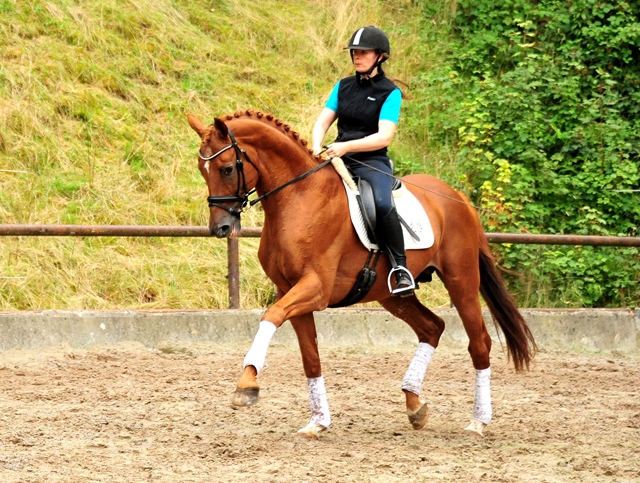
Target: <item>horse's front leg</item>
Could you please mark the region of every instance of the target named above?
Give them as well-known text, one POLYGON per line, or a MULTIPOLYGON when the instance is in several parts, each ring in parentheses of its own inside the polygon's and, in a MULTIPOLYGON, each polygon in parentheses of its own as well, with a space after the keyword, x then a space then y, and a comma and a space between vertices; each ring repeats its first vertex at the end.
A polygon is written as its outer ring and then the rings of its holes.
POLYGON ((321 372, 321 367, 317 341, 317 335, 313 315, 309 313, 302 316, 291 318, 291 322, 297 336, 301 353, 303 365, 308 384, 308 388, 311 411, 311 419, 309 424, 297 432, 305 437, 317 438, 319 434, 329 428, 331 420, 324 378, 321 372))
POLYGON ((288 319, 309 314, 317 310, 323 310, 326 306, 322 282, 316 274, 312 273, 304 277, 264 313, 252 345, 244 360, 244 371, 238 382, 232 403, 237 406, 248 406, 257 403, 259 396, 259 386, 256 378, 264 365, 268 348, 271 340, 277 329, 288 319))

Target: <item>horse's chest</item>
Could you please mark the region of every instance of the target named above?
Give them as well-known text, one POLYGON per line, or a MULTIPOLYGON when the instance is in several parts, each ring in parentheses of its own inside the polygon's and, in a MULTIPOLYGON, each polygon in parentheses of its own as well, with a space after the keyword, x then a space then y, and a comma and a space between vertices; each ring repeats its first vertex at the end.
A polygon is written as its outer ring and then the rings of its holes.
POLYGON ((292 268, 298 265, 298 250, 289 242, 284 242, 278 238, 275 238, 263 235, 258 254, 260 262, 266 274, 271 278, 279 274, 290 272, 292 268))
MULTIPOLYGON (((272 280, 277 283, 276 279, 283 278, 290 281, 299 279, 306 270, 317 265, 319 254, 331 255, 320 247, 324 244, 316 237, 291 232, 288 237, 286 233, 279 233, 277 237, 267 237, 263 235, 258 253, 260 262, 267 276, 272 280)), ((324 260, 327 264, 331 264, 328 260, 324 260)))

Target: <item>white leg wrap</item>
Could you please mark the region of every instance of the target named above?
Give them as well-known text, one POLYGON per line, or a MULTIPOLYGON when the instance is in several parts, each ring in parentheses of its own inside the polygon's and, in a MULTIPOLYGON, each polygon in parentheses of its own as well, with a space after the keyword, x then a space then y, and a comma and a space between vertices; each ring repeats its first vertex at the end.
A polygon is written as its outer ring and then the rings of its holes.
POLYGON ((312 415, 311 419, 311 423, 315 423, 321 425, 326 428, 330 427, 331 420, 328 403, 326 390, 325 386, 324 377, 322 376, 316 378, 308 378, 308 386, 311 411, 312 415))
POLYGON ((266 357, 266 353, 272 338, 277 329, 273 323, 268 321, 261 321, 258 332, 256 334, 252 345, 249 351, 245 356, 243 369, 250 365, 255 367, 258 373, 261 371, 264 365, 266 357))
POLYGON ((427 368, 435 351, 434 347, 427 343, 419 343, 418 348, 403 379, 402 385, 402 389, 413 393, 419 396, 421 391, 422 386, 427 368))
POLYGON ((483 370, 476 370, 475 391, 473 419, 489 424, 492 418, 491 391, 490 387, 491 371, 490 367, 483 370))

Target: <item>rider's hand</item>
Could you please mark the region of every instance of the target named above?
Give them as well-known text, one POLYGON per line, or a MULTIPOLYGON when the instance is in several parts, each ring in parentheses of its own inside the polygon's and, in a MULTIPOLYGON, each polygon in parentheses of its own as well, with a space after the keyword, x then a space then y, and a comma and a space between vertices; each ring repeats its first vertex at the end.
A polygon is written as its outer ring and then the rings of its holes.
POLYGON ((322 151, 322 147, 320 146, 314 146, 313 149, 313 154, 315 155, 319 155, 322 151))
POLYGON ((351 151, 348 146, 348 142, 337 142, 339 143, 334 143, 328 146, 326 153, 329 158, 340 157, 351 151))

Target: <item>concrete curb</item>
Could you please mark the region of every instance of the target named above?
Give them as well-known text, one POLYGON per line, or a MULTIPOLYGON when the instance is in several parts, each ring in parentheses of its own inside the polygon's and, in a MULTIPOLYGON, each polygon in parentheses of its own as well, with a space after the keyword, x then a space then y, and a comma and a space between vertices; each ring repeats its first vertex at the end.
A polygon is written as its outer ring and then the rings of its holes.
MULTIPOLYGON (((214 310, 160 311, 135 311, 58 311, 0 312, 0 351, 18 348, 31 349, 66 344, 74 348, 86 348, 95 344, 114 344, 126 341, 136 341, 153 348, 161 343, 207 341, 222 344, 252 341, 263 310, 214 310)), ((522 309, 521 312, 530 326, 540 348, 552 350, 556 349, 625 354, 640 354, 640 309, 634 311, 623 309, 522 309)), ((417 338, 408 326, 382 309, 330 309, 315 314, 320 344, 395 346, 403 344, 416 344, 417 338)), ((446 322, 445 338, 464 342, 468 340, 460 319, 455 309, 433 310, 446 322)), ((296 344, 295 335, 290 324, 286 323, 274 337, 274 343, 296 344)), ((498 340, 489 312, 485 309, 484 316, 492 338, 498 340)))

